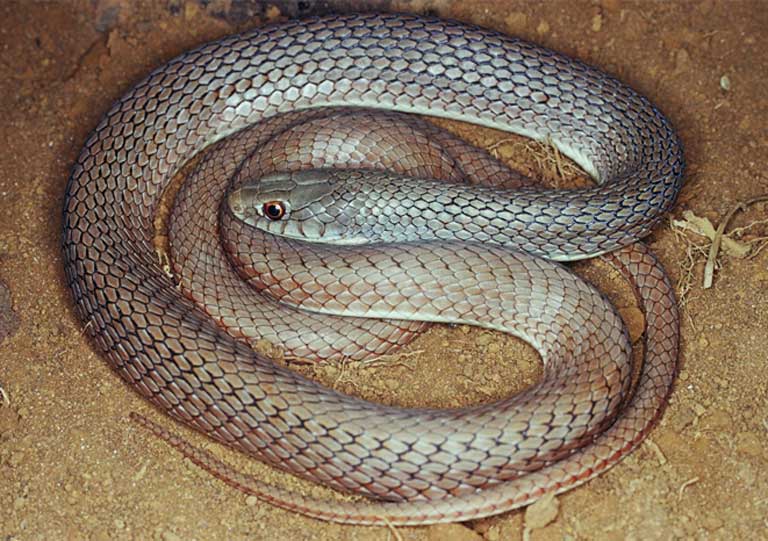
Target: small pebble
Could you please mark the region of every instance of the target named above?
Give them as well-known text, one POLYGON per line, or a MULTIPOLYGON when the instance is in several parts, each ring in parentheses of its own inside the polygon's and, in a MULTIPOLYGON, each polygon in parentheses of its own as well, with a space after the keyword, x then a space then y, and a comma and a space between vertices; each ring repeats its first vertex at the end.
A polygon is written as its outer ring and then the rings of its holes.
POLYGON ((133 475, 132 480, 136 482, 141 481, 139 480, 143 479, 147 472, 147 463, 143 464, 142 465, 137 473, 133 475))
POLYGON ((720 85, 721 89, 725 91, 729 91, 731 88, 731 83, 730 79, 727 75, 723 75, 720 79, 720 85))
POLYGON ((683 48, 679 48, 674 52, 675 70, 681 72, 690 69, 691 61, 689 53, 683 48))
POLYGON ((327 365, 322 367, 326 375, 330 377, 334 377, 338 375, 339 371, 339 370, 337 366, 328 364, 330 365, 327 365))
POLYGON ((89 541, 109 541, 112 537, 109 531, 100 528, 95 530, 90 534, 89 541))
POLYGON ((702 416, 707 411, 705 407, 697 402, 693 402, 691 405, 695 413, 698 417, 702 416))
POLYGON ((17 467, 23 462, 24 456, 23 452, 17 451, 18 452, 13 452, 10 456, 8 460, 8 464, 13 468, 17 467))
POLYGON ((742 486, 751 486, 755 484, 758 478, 758 474, 755 469, 750 463, 745 462, 737 465, 736 478, 742 486))
POLYGON ((508 28, 512 32, 519 32, 523 30, 527 27, 528 19, 526 14, 521 12, 512 12, 506 17, 505 22, 508 28))
POLYGON ((162 532, 161 537, 163 541, 181 541, 181 537, 169 530, 167 530, 162 532))
POLYGON ((11 408, 0 406, 0 435, 4 434, 8 434, 14 430, 19 426, 21 418, 20 414, 11 408))
POLYGON ((526 508, 525 515, 525 528, 531 530, 544 528, 555 520, 559 512, 559 500, 556 499, 555 494, 550 492, 526 508))
POLYGON ((492 341, 492 335, 488 333, 484 333, 477 337, 476 342, 478 346, 484 347, 489 345, 492 341))
POLYGON ((186 3, 184 9, 184 16, 186 20, 190 20, 195 18, 198 14, 200 10, 196 4, 190 3, 186 3))
POLYGON ((280 9, 276 6, 275 5, 271 5, 267 8, 266 13, 265 13, 268 21, 273 21, 279 17, 280 17, 281 13, 280 9))
POLYGON ((754 457, 759 457, 765 454, 763 443, 758 435, 753 432, 742 432, 738 434, 736 448, 738 452, 754 457))
POLYGON ((603 18, 601 14, 596 14, 592 19, 592 23, 591 27, 593 32, 598 32, 602 29, 603 19, 603 18))
POLYGON ((717 516, 713 513, 707 513, 702 519, 701 525, 708 531, 712 532, 719 529, 724 525, 722 519, 717 516))
POLYGON ((692 408, 685 407, 676 415, 672 417, 672 423, 676 430, 681 431, 696 421, 698 417, 695 412, 692 408))
POLYGON ((399 389, 401 385, 399 381, 398 380, 393 378, 390 378, 386 380, 384 384, 386 388, 390 391, 395 391, 399 389))
POLYGON ((712 410, 704 420, 707 427, 717 430, 718 429, 724 429, 730 427, 733 421, 730 414, 722 410, 712 410))

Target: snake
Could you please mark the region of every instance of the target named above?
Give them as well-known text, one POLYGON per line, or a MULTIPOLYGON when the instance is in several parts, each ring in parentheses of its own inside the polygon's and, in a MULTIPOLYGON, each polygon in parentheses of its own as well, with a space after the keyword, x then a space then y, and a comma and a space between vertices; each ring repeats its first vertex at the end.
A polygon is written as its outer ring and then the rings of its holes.
POLYGON ((147 420, 150 428, 227 482, 283 508, 330 522, 396 525, 463 521, 502 513, 580 485, 616 464, 641 443, 662 415, 675 380, 679 343, 678 316, 672 286, 661 264, 641 241, 673 206, 685 172, 682 145, 666 117, 644 97, 600 70, 532 43, 464 23, 404 14, 348 14, 279 22, 205 44, 157 68, 113 105, 87 140, 73 168, 65 193, 63 249, 65 271, 77 314, 113 369, 142 396, 173 418, 229 446, 296 475, 364 499, 327 500, 275 487, 234 472, 207 452, 194 450, 147 420), (428 322, 469 323, 523 337, 539 351, 545 367, 542 380, 513 396, 464 408, 405 408, 374 403, 324 387, 251 348, 261 338, 300 358, 366 358, 393 351, 417 336, 428 322), (441 117, 550 142, 597 181, 594 186, 563 191, 534 186, 419 117, 441 117), (643 365, 634 371, 629 337, 617 311, 593 288, 567 270, 563 262, 600 256, 630 280, 646 320, 643 365), (156 214, 176 173, 213 146, 221 150, 198 162, 203 185, 179 196, 174 209, 192 213, 170 229, 176 269, 195 267, 206 277, 169 275, 155 257, 156 214), (386 157, 340 169, 305 145, 306 137, 349 158, 383 148, 386 157), (224 187, 212 181, 223 170, 232 177, 224 187), (263 130, 283 142, 264 141, 263 130), (413 154, 432 156, 411 164, 413 154), (289 160, 282 168, 275 152, 289 160))

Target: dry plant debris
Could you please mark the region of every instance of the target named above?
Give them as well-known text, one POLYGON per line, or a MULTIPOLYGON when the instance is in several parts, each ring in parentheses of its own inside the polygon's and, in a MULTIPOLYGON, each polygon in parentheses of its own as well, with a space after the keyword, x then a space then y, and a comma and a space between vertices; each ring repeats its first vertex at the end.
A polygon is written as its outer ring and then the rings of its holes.
POLYGON ((9 407, 11 402, 9 396, 1 384, 0 387, 0 405, 7 407, 9 407))
POLYGON ((682 220, 672 220, 671 225, 678 239, 686 244, 686 262, 682 264, 683 273, 678 286, 678 293, 683 305, 692 285, 694 268, 703 258, 705 262, 702 288, 707 289, 712 286, 715 270, 719 268, 718 257, 721 250, 730 256, 743 259, 755 257, 768 243, 768 235, 759 235, 754 233, 757 227, 768 225, 768 218, 759 219, 725 233, 725 229, 736 214, 757 203, 768 201, 768 194, 749 199, 738 203, 729 211, 716 228, 708 218, 698 216, 691 211, 684 211, 682 220), (696 243, 687 236, 687 232, 706 238, 710 242, 696 243))

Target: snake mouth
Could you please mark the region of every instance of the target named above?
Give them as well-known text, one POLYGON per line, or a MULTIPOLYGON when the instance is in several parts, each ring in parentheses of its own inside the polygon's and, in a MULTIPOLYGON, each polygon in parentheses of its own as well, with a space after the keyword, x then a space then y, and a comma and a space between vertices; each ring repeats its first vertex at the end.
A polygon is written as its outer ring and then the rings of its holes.
POLYGON ((273 231, 266 227, 262 230, 275 236, 310 244, 320 244, 332 246, 360 246, 374 244, 371 240, 363 236, 358 235, 350 236, 343 236, 339 234, 331 233, 324 234, 316 237, 304 234, 300 231, 293 231, 292 228, 286 227, 279 231, 273 231))

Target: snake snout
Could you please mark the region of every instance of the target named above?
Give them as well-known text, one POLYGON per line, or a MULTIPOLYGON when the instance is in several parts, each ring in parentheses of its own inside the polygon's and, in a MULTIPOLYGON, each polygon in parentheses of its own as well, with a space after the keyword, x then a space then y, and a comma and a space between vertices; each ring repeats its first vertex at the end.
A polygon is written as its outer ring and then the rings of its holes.
POLYGON ((251 226, 274 235, 310 242, 342 244, 361 244, 369 241, 360 235, 356 224, 363 209, 356 203, 355 190, 349 190, 350 183, 348 177, 336 170, 310 169, 300 171, 271 173, 260 178, 241 181, 235 180, 227 200, 228 206, 235 218, 251 226))

